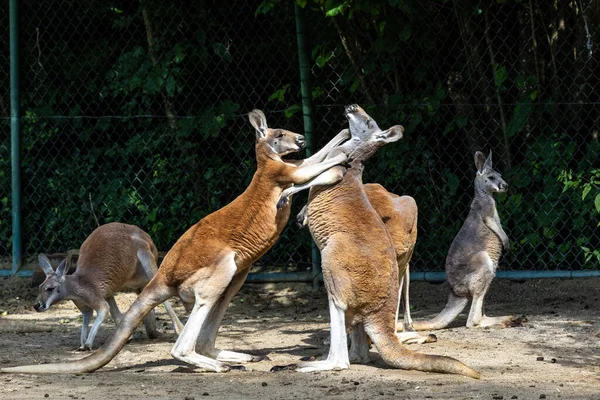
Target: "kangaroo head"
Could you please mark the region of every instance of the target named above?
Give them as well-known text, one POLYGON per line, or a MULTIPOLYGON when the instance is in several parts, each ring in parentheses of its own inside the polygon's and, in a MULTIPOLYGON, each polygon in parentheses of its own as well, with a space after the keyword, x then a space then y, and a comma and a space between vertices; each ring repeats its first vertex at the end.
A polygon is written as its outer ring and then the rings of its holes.
POLYGON ((40 290, 36 304, 34 306, 35 310, 39 312, 47 311, 51 305, 64 299, 66 295, 65 281, 65 277, 67 270, 66 263, 66 259, 61 262, 55 271, 54 271, 48 258, 45 254, 39 254, 39 262, 40 266, 46 275, 46 279, 40 286, 40 290))
POLYGON ((250 122, 256 131, 256 139, 257 147, 261 145, 266 147, 268 151, 275 153, 277 156, 281 157, 291 153, 300 151, 304 148, 306 144, 304 136, 293 132, 282 129, 277 129, 269 128, 267 124, 266 118, 263 112, 259 110, 254 110, 248 114, 250 122))
POLYGON ((345 107, 346 116, 349 122, 349 128, 351 135, 351 141, 356 144, 349 158, 354 162, 362 163, 372 156, 379 148, 386 144, 394 142, 402 138, 404 130, 403 126, 397 125, 393 126, 384 131, 379 128, 377 124, 360 106, 353 104, 345 107))
POLYGON ((506 192, 508 186, 507 182, 503 180, 501 174, 493 169, 492 160, 492 153, 491 150, 487 158, 485 156, 481 151, 477 151, 474 157, 477 170, 475 181, 475 186, 477 190, 481 190, 487 193, 506 192))

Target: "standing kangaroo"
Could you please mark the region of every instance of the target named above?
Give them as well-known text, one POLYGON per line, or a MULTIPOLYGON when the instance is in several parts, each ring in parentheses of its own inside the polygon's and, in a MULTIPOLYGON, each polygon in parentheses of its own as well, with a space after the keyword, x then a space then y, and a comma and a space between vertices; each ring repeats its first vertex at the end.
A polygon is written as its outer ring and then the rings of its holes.
MULTIPOLYGON (((64 300, 72 300, 82 314, 82 326, 79 350, 91 350, 96 335, 106 315, 110 311, 116 326, 123 318, 114 297, 115 293, 127 290, 141 291, 156 273, 158 252, 150 236, 137 226, 114 222, 103 225, 94 230, 82 244, 75 272, 71 275, 67 275, 67 259, 63 260, 54 272, 48 258, 43 254, 38 255, 40 266, 46 275, 46 280, 41 284, 38 300, 34 307, 37 312, 46 311, 54 304, 64 300), (88 327, 94 310, 97 316, 90 331, 88 327)), ((157 332, 154 312, 152 309, 144 319, 146 333, 149 338, 156 338, 157 332)), ((168 301, 164 301, 164 306, 174 325, 176 332, 180 333, 183 327, 168 301)))
MULTIPOLYGON (((387 191, 381 184, 369 183, 362 186, 370 203, 386 226, 394 247, 398 264, 399 282, 398 305, 396 315, 397 325, 400 309, 400 303, 404 304, 403 317, 403 322, 398 325, 401 329, 397 334, 402 343, 427 343, 434 342, 438 339, 432 334, 424 336, 415 332, 412 326, 412 320, 410 314, 409 287, 409 263, 416 245, 418 210, 415 200, 409 196, 401 196, 387 191)), ((303 227, 307 225, 306 205, 297 216, 298 226, 303 227)))
POLYGON ((520 323, 522 319, 509 316, 491 318, 483 315, 483 300, 495 275, 502 249, 509 250, 509 240, 501 225, 497 211, 493 193, 506 192, 508 185, 502 178, 501 174, 493 170, 491 150, 486 160, 484 153, 477 151, 474 157, 477 171, 474 183, 475 194, 470 211, 463 225, 451 245, 446 260, 445 270, 450 288, 447 304, 440 314, 428 321, 413 321, 413 327, 417 330, 426 330, 441 329, 449 325, 462 311, 471 299, 472 303, 466 325, 468 327, 499 325, 505 327, 520 323))
MULTIPOLYGON (((382 132, 375 122, 359 106, 353 105, 346 108, 346 115, 349 121, 351 140, 333 150, 331 156, 340 151, 350 155, 350 167, 339 183, 329 186, 313 186, 310 192, 307 213, 308 225, 314 240, 321 251, 323 276, 328 295, 331 328, 330 333, 330 350, 326 360, 300 363, 298 370, 304 372, 349 368, 351 359, 367 360, 369 350, 368 337, 373 342, 385 362, 396 368, 460 374, 479 379, 480 374, 459 361, 449 357, 419 354, 403 347, 395 332, 398 292, 398 266, 392 241, 384 223, 367 198, 362 182, 363 163, 373 155, 379 147, 398 140, 402 137, 403 127, 394 126, 382 132), (348 353, 346 328, 353 328, 351 339, 351 358, 348 353)), ((325 181, 322 175, 315 180, 325 181)))
POLYGON ((217 349, 215 345, 216 336, 223 316, 231 299, 241 287, 246 278, 252 263, 265 253, 277 240, 289 217, 289 206, 279 210, 275 207, 283 190, 291 185, 304 183, 328 169, 346 161, 344 153, 321 163, 330 150, 348 137, 348 131, 342 131, 324 148, 308 159, 295 161, 283 161, 282 156, 301 150, 305 144, 304 136, 286 130, 268 128, 265 116, 260 110, 254 110, 249 115, 250 121, 256 132, 256 146, 257 169, 250 184, 243 193, 226 206, 207 216, 191 227, 181 236, 165 257, 158 272, 134 302, 113 334, 101 348, 88 357, 70 363, 36 365, 6 368, 1 368, 0 372, 50 373, 72 373, 91 372, 107 364, 125 344, 129 336, 151 309, 172 296, 178 295, 191 313, 171 352, 172 357, 194 366, 218 372, 226 372, 233 368, 223 362, 238 363, 260 361, 263 357, 217 349))

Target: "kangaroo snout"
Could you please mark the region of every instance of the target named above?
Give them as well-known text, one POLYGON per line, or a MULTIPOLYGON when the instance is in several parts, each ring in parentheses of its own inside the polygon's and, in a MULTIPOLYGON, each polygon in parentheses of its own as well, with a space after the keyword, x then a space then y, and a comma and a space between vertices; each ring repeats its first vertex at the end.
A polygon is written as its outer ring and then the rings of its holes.
POLYGON ((499 191, 502 192, 506 192, 508 189, 508 184, 505 182, 501 182, 499 185, 499 191))
POLYGON ((38 312, 42 312, 47 310, 49 308, 47 308, 45 303, 41 301, 39 301, 33 305, 34 309, 38 312))
POLYGON ((295 140, 296 145, 300 148, 300 150, 304 149, 306 146, 306 141, 303 135, 298 135, 295 140))
POLYGON ((345 113, 348 114, 353 113, 357 111, 358 111, 359 107, 357 104, 351 104, 346 106, 345 107, 345 113))

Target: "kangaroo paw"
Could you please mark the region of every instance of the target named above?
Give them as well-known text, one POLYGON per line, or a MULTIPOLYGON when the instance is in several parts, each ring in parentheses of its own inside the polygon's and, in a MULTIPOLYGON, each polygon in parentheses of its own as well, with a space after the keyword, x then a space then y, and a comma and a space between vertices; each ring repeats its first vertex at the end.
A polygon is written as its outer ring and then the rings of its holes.
POLYGON ((277 209, 281 209, 282 208, 288 204, 288 197, 283 197, 278 201, 277 205, 277 209))

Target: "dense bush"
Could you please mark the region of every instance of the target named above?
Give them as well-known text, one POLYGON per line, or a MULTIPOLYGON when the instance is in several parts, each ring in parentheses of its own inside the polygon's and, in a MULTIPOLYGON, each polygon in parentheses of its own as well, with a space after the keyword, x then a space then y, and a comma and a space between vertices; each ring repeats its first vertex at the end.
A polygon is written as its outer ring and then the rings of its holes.
MULTIPOLYGON (((467 213, 472 193, 473 151, 493 149, 495 164, 511 185, 508 194, 499 197, 499 211, 513 247, 503 262, 513 269, 598 268, 600 246, 598 192, 597 86, 599 77, 595 53, 588 53, 589 40, 598 42, 598 9, 592 3, 582 12, 575 2, 562 4, 513 1, 429 0, 349 1, 297 1, 306 16, 312 63, 312 96, 315 125, 314 141, 319 146, 345 125, 341 106, 352 101, 362 104, 383 127, 401 122, 407 130, 403 141, 382 150, 368 165, 364 181, 378 181, 397 193, 414 195, 420 207, 419 240, 413 264, 416 269, 442 268, 447 249, 467 213)), ((189 225, 232 200, 247 186, 254 170, 253 134, 244 115, 254 107, 264 109, 271 125, 302 131, 294 4, 286 1, 240 2, 110 2, 44 1, 22 1, 22 73, 24 217, 26 254, 75 248, 98 223, 117 221, 135 223, 150 232, 161 250, 166 250, 189 225)), ((10 175, 8 113, 3 106, 0 163, 0 252, 10 252, 10 175)), ((279 245, 263 260, 268 264, 306 266, 310 263, 309 235, 290 227, 279 245)), ((0 71, 1 104, 8 104, 8 72, 0 71)), ((6 13, 1 15, 2 26, 8 26, 6 13)))

